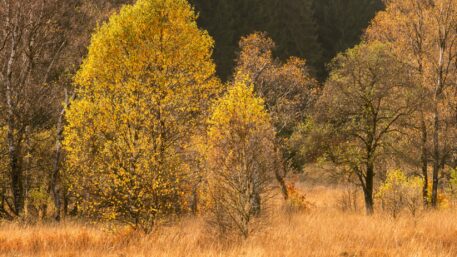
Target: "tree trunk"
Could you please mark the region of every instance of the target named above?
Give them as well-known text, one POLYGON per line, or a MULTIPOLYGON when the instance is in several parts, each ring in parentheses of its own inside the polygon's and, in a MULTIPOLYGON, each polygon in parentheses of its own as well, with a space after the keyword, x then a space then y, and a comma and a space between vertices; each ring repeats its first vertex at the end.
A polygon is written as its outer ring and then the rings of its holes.
POLYGON ((421 123, 421 129, 422 131, 421 135, 422 139, 421 144, 422 152, 421 156, 422 168, 422 173, 424 181, 422 193, 423 193, 423 202, 425 207, 429 206, 428 205, 428 194, 429 196, 428 189, 428 159, 427 138, 427 129, 425 121, 425 119, 422 112, 421 123))
POLYGON ((287 163, 283 161, 281 157, 282 155, 279 150, 275 143, 276 161, 275 159, 276 164, 274 168, 275 173, 275 177, 279 184, 284 200, 288 200, 289 197, 288 192, 287 186, 285 181, 285 177, 287 173, 287 163), (281 175, 280 170, 282 170, 282 174, 281 175))
POLYGON ((8 114, 7 125, 8 129, 7 133, 8 153, 10 170, 11 182, 11 187, 13 192, 14 206, 15 211, 18 216, 22 213, 24 200, 23 193, 24 190, 23 185, 23 173, 20 161, 20 152, 18 143, 19 143, 17 132, 15 128, 14 114, 13 109, 11 97, 11 92, 10 83, 8 83, 7 90, 7 102, 8 114))
POLYGON ((32 164, 32 146, 30 140, 30 126, 26 126, 25 133, 25 155, 23 158, 23 167, 22 167, 24 175, 23 174, 24 186, 24 206, 23 215, 27 220, 29 213, 29 191, 30 187, 29 182, 29 171, 31 170, 32 164))
POLYGON ((281 192, 284 198, 284 200, 288 200, 289 197, 288 192, 287 186, 285 182, 284 177, 279 174, 279 172, 276 168, 275 171, 275 175, 276 179, 278 182, 281 189, 281 192))
POLYGON ((60 162, 62 150, 61 144, 62 140, 63 125, 62 124, 63 117, 62 113, 58 120, 57 129, 56 149, 54 163, 53 171, 52 171, 50 183, 50 191, 54 201, 55 211, 54 218, 56 221, 60 221, 61 217, 60 215, 61 211, 61 203, 60 192, 57 187, 58 182, 58 178, 60 170, 60 162))
POLYGON ((260 215, 261 211, 261 197, 259 193, 258 193, 256 189, 254 189, 254 191, 252 195, 250 200, 251 208, 251 214, 256 217, 257 217, 260 215))
POLYGON ((433 142, 433 172, 432 197, 431 201, 432 207, 437 208, 438 188, 438 179, 440 167, 440 160, 439 139, 439 130, 440 126, 438 108, 438 104, 435 99, 434 108, 434 121, 433 142))
POLYGON ((374 213, 374 209, 373 190, 374 168, 374 164, 372 163, 368 163, 366 168, 367 170, 365 183, 364 192, 365 204, 366 210, 366 214, 370 216, 374 213))
POLYGON ((193 215, 197 215, 198 211, 199 198, 198 191, 198 186, 195 186, 192 191, 192 195, 191 206, 190 204, 191 210, 193 215))
MULTIPOLYGON (((13 196, 14 210, 16 215, 20 216, 22 212, 24 203, 23 191, 24 191, 23 185, 22 170, 20 166, 20 162, 16 148, 17 149, 13 142, 9 147, 10 168, 11 176, 11 187, 13 192, 13 196)), ((9 135, 8 138, 12 138, 9 135)))
POLYGON ((441 98, 444 85, 443 82, 443 75, 444 61, 445 43, 442 38, 440 41, 440 46, 438 66, 438 71, 437 82, 435 90, 433 111, 434 113, 433 117, 434 119, 433 144, 433 178, 432 193, 432 197, 431 204, 432 202, 432 207, 436 208, 438 204, 437 200, 438 196, 438 189, 440 165, 440 153, 439 136, 440 124, 439 107, 438 105, 441 98))
MULTIPOLYGON (((22 167, 20 167, 19 150, 17 136, 16 123, 14 111, 13 92, 13 64, 16 59, 17 41, 17 32, 14 27, 11 39, 11 47, 6 69, 6 98, 7 120, 7 139, 8 149, 9 165, 11 181, 11 186, 13 193, 14 213, 19 216, 22 212, 24 199, 23 194, 22 167)), ((9 17, 7 17, 9 24, 9 17)))
MULTIPOLYGON (((253 171, 253 173, 249 174, 251 172, 247 172, 248 178, 247 176, 248 182, 249 202, 251 207, 250 214, 254 216, 254 217, 258 217, 260 215, 262 207, 261 204, 261 199, 260 190, 259 186, 261 183, 258 172, 257 171, 253 171)), ((246 171, 250 170, 249 169, 247 164, 248 162, 249 161, 245 161, 245 167, 246 171)))
POLYGON ((69 213, 68 209, 69 203, 69 197, 67 188, 66 188, 64 184, 62 187, 63 195, 63 213, 64 219, 69 213))
POLYGON ((368 190, 364 190, 365 205, 366 213, 369 217, 370 216, 374 214, 374 203, 372 194, 372 190, 371 192, 367 189, 368 190))
POLYGON ((61 110, 58 118, 56 136, 55 155, 54 160, 54 164, 49 187, 49 190, 53 198, 55 207, 55 211, 54 218, 56 221, 60 221, 61 217, 61 193, 58 187, 58 182, 60 170, 60 165, 62 153, 62 147, 64 123, 64 118, 66 109, 69 104, 69 100, 68 93, 67 89, 64 89, 65 103, 61 110))

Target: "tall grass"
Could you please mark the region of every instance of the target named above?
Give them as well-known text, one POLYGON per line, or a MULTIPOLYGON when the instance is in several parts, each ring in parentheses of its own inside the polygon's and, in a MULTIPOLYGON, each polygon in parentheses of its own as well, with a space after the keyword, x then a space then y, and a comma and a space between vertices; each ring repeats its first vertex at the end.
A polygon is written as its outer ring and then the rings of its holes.
POLYGON ((117 257, 126 256, 246 256, 335 256, 412 257, 457 257, 457 217, 454 210, 429 211, 424 212, 414 218, 408 215, 403 215, 395 219, 380 213, 368 218, 361 212, 342 212, 333 207, 336 200, 337 189, 321 188, 308 189, 308 198, 315 206, 309 211, 298 213, 289 213, 279 208, 274 211, 266 226, 254 233, 245 241, 222 241, 208 233, 206 223, 200 218, 189 218, 172 225, 159 227, 152 235, 143 235, 130 230, 119 228, 116 232, 103 229, 100 225, 92 226, 69 222, 58 225, 23 226, 16 224, 4 224, 0 226, 0 256, 14 256, 18 257, 29 256, 66 256, 102 257, 109 256, 117 257))

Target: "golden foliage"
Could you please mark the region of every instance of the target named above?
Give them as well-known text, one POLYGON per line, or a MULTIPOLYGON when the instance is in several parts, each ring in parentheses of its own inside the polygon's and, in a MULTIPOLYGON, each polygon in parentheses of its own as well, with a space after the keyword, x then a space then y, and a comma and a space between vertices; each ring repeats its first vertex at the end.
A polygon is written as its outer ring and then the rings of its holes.
POLYGON ((79 198, 82 212, 98 218, 122 221, 147 230, 163 215, 181 211, 181 203, 184 192, 181 187, 187 169, 182 157, 185 146, 202 123, 211 98, 219 92, 219 82, 214 76, 215 68, 211 60, 213 41, 208 34, 197 27, 196 16, 186 0, 139 0, 135 5, 123 7, 120 13, 113 15, 108 22, 100 27, 93 36, 88 55, 75 78, 78 97, 72 104, 66 115, 68 123, 65 129, 65 148, 68 152, 67 161, 70 190, 79 198))
POLYGON ((393 217, 397 217, 404 208, 408 209, 412 215, 416 215, 417 212, 423 204, 424 200, 422 195, 423 179, 419 177, 412 177, 408 178, 402 170, 393 170, 388 172, 386 181, 379 187, 377 195, 381 200, 382 207, 386 210, 390 212, 393 217))
POLYGON ((236 73, 243 75, 239 78, 235 75, 235 79, 244 80, 246 75, 250 78, 255 90, 256 94, 264 99, 265 105, 271 116, 273 124, 279 134, 289 135, 296 126, 305 120, 308 114, 309 109, 316 99, 318 86, 317 82, 310 74, 305 60, 295 57, 291 57, 285 62, 281 62, 273 57, 273 51, 276 46, 272 39, 267 37, 265 33, 254 33, 245 37, 240 40, 240 53, 237 60, 236 73))
POLYGON ((263 100, 254 95, 253 87, 248 80, 238 81, 228 89, 227 94, 216 102, 211 116, 209 120, 208 142, 209 150, 207 155, 210 172, 209 176, 210 192, 213 204, 212 209, 216 224, 220 227, 222 232, 228 232, 232 230, 237 230, 246 238, 250 232, 250 224, 255 216, 259 215, 265 200, 263 196, 268 191, 274 155, 273 149, 274 131, 270 123, 270 118, 264 107, 263 100))

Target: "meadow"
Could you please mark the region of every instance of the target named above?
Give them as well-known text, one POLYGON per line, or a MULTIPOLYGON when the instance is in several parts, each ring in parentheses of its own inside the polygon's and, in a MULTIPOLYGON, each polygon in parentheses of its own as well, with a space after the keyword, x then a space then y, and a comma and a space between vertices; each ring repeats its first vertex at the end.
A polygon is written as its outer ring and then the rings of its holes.
POLYGON ((40 256, 44 257, 53 256, 65 257, 78 256, 92 257, 189 256, 255 256, 294 256, 325 257, 329 256, 360 257, 364 256, 375 257, 450 257, 457 256, 457 220, 453 209, 430 211, 421 211, 415 218, 405 212, 395 219, 378 208, 376 214, 369 217, 364 214, 364 210, 342 212, 339 202, 344 189, 331 186, 300 186, 300 190, 306 193, 307 199, 312 205, 308 210, 297 212, 287 211, 280 201, 270 211, 270 215, 247 240, 227 239, 223 240, 211 233, 203 217, 188 217, 174 223, 160 226, 152 233, 147 235, 121 227, 108 229, 106 226, 85 224, 67 220, 60 225, 52 224, 25 225, 6 223, 0 226, 0 256, 13 257, 40 256))

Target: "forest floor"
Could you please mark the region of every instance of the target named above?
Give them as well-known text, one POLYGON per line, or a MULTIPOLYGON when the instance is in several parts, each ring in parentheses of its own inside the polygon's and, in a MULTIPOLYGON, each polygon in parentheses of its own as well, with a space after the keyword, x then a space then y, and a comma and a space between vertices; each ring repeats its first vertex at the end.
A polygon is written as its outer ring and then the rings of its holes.
POLYGON ((247 256, 259 257, 264 256, 289 256, 320 257, 326 256, 359 257, 365 256, 374 257, 457 257, 457 223, 456 210, 449 209, 445 210, 420 212, 416 217, 405 214, 395 219, 378 210, 376 215, 368 217, 363 214, 363 210, 348 212, 341 211, 337 206, 341 189, 321 186, 306 188, 307 198, 314 205, 308 211, 291 213, 279 207, 273 211, 268 221, 257 232, 253 232, 248 239, 230 243, 222 241, 210 233, 205 222, 199 218, 187 218, 173 225, 163 226, 150 235, 142 235, 126 229, 121 229, 115 232, 91 225, 83 225, 73 222, 68 222, 58 225, 47 224, 30 226, 24 226, 16 224, 0 224, 0 256, 15 257, 33 256, 92 257, 181 256, 185 257, 216 256, 224 257, 247 256))

